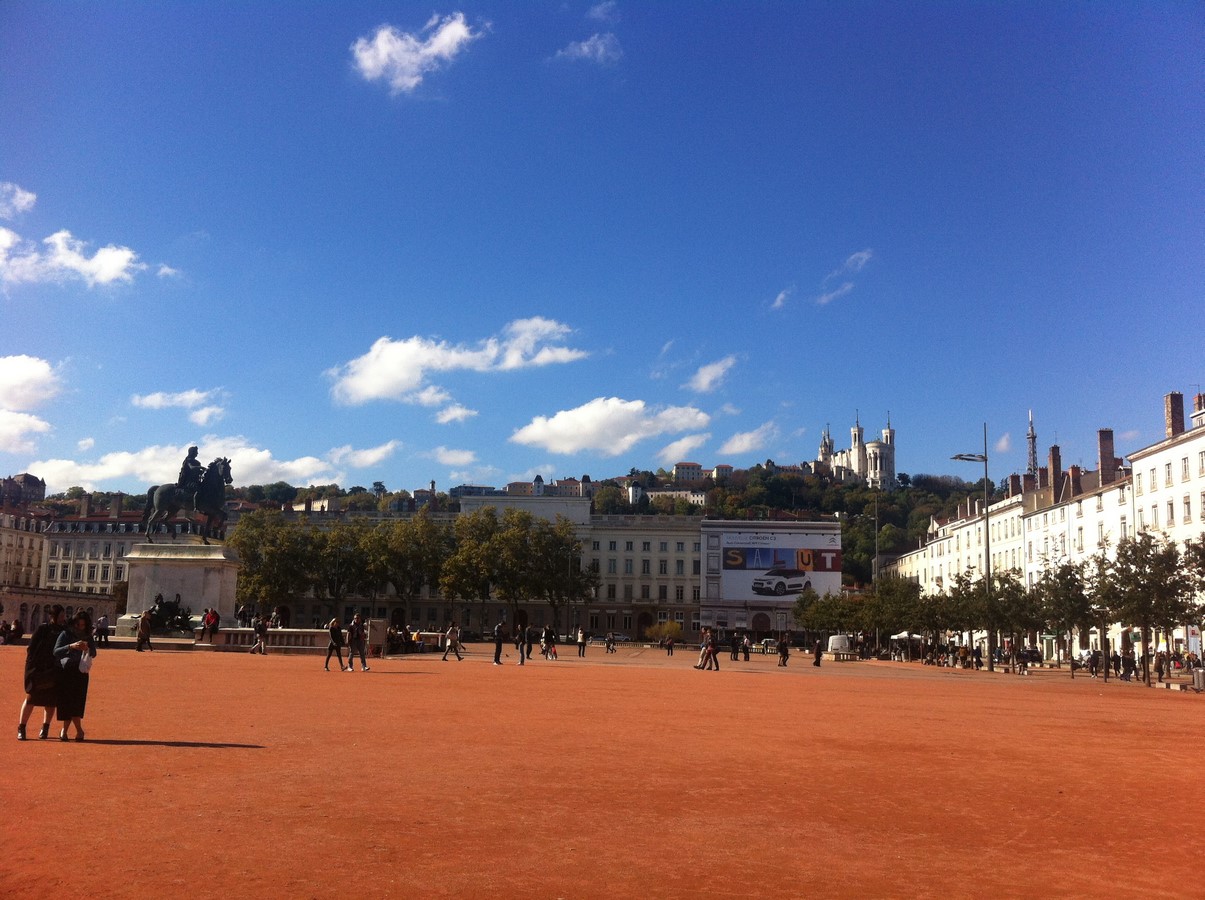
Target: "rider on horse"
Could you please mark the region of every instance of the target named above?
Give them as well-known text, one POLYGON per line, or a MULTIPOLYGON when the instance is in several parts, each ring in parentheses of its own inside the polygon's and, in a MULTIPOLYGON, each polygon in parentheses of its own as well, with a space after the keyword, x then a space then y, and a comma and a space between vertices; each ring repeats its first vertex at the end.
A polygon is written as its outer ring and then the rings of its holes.
POLYGON ((192 511, 196 511, 197 492, 200 488, 205 471, 204 467, 197 458, 198 452, 198 446, 191 446, 182 464, 177 485, 182 494, 190 499, 192 511))

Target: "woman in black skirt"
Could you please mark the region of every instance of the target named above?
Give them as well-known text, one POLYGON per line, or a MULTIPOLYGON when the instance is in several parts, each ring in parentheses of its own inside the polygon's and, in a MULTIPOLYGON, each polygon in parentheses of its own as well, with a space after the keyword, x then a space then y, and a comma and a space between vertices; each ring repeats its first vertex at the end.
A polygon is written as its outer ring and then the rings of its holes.
POLYGON ((81 725, 85 710, 89 679, 88 673, 80 670, 81 661, 86 655, 89 659, 96 656, 96 649, 92 636, 92 622, 87 612, 82 610, 75 614, 70 628, 60 633, 55 644, 54 654, 62 666, 59 678, 57 719, 63 723, 59 737, 62 742, 68 740, 68 726, 74 724, 76 731, 76 741, 84 741, 85 735, 81 725))
POLYGON ((27 648, 24 675, 24 684, 26 696, 21 708, 18 730, 18 740, 26 740, 26 726, 34 707, 44 707, 44 721, 39 735, 40 739, 45 739, 48 735, 51 720, 54 716, 57 699, 57 683, 61 670, 53 654, 57 637, 62 630, 63 606, 56 604, 50 608, 48 621, 37 627, 33 633, 27 648))

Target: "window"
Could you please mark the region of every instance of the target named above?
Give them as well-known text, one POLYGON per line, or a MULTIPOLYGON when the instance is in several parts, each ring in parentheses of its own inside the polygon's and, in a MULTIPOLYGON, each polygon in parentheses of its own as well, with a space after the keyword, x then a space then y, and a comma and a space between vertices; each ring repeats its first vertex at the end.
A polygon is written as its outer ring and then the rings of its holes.
POLYGON ((679 602, 684 601, 684 590, 683 586, 675 586, 675 600, 679 602))
POLYGON ((1137 527, 1139 531, 1144 531, 1146 527, 1145 516, 1145 511, 1141 508, 1137 510, 1138 514, 1137 527))
POLYGON ((1096 511, 1099 512, 1103 510, 1103 494, 1098 494, 1096 497, 1096 511))
POLYGON ((1151 527, 1155 529, 1159 528, 1158 505, 1152 505, 1151 510, 1151 527))
POLYGON ((663 602, 668 599, 668 586, 664 585, 658 586, 658 600, 663 602))
POLYGON ((111 570, 109 565, 103 565, 101 568, 101 580, 106 582, 110 580, 110 572, 111 570))
POLYGON ((616 585, 612 584, 608 584, 606 594, 607 598, 612 600, 616 599, 616 585))
POLYGON ((59 547, 58 542, 52 541, 49 545, 49 556, 53 558, 58 556, 59 551, 59 547))
POLYGON ((623 599, 630 602, 633 598, 633 586, 630 584, 625 584, 623 591, 623 599))
POLYGON ((1205 475, 1205 450, 1201 450, 1198 455, 1198 474, 1205 475))
POLYGON ((1183 516, 1182 521, 1185 523, 1191 523, 1192 519, 1191 512, 1191 503, 1190 496, 1186 495, 1183 498, 1183 516))
POLYGON ((1128 524, 1127 517, 1123 516, 1120 519, 1119 534, 1121 540, 1126 540, 1128 537, 1128 524))
POLYGON ((73 578, 78 581, 82 579, 82 566, 77 564, 73 568, 73 578))
POLYGON ((676 552, 684 552, 685 546, 684 542, 680 541, 676 543, 676 552))
POLYGON ((700 600, 700 588, 696 586, 692 588, 692 601, 697 604, 700 600))
POLYGON ((1172 486, 1172 464, 1170 461, 1165 464, 1165 477, 1164 482, 1165 486, 1172 486))
POLYGON ((1188 480, 1190 476, 1189 458, 1186 456, 1182 458, 1181 475, 1182 480, 1188 480))
POLYGON ((666 623, 668 620, 668 611, 663 610, 658 612, 658 622, 662 624, 666 623))
POLYGON ((697 553, 700 552, 701 546, 699 542, 694 542, 693 547, 693 552, 697 553))
POLYGON ((623 627, 625 631, 631 631, 632 627, 632 617, 630 613, 625 613, 623 616, 623 627))
POLYGON ((48 567, 48 580, 55 580, 57 576, 57 566, 54 564, 50 564, 48 567))
POLYGON ((91 541, 89 545, 89 552, 88 554, 90 558, 98 558, 99 554, 99 542, 95 541, 91 541))
POLYGON ((1098 530, 1097 543, 1097 547, 1103 547, 1105 542, 1105 535, 1103 523, 1098 523, 1097 530, 1098 530))
POLYGON ((124 580, 125 576, 125 571, 124 566, 116 566, 116 580, 120 582, 124 580))
POLYGON ((615 575, 617 571, 617 561, 613 558, 607 560, 607 574, 615 575))
POLYGON ((624 575, 632 575, 634 570, 633 561, 630 559, 624 559, 624 575))
POLYGON ((1076 501, 1076 516, 1082 518, 1083 514, 1083 506, 1082 501, 1076 501))
POLYGON ((592 543, 592 551, 600 551, 600 541, 594 540, 592 543))
POLYGON ((659 561, 659 575, 668 575, 668 561, 663 559, 659 561))
POLYGON ((616 615, 613 613, 608 613, 606 618, 607 624, 607 628, 613 630, 616 624, 616 615))
POLYGON ((120 542, 117 546, 117 554, 116 554, 118 558, 124 557, 125 549, 125 544, 120 542))
POLYGON ((625 541, 625 551, 630 552, 633 550, 633 541, 625 541))
POLYGON ((106 541, 103 545, 102 554, 105 559, 111 558, 112 552, 112 544, 106 541))
POLYGON ((1149 480, 1148 487, 1151 492, 1155 491, 1157 487, 1156 469, 1152 467, 1149 471, 1149 480))
POLYGON ((609 542, 608 550, 612 551, 617 551, 617 542, 613 540, 609 542))
POLYGON ((642 552, 650 552, 651 548, 651 541, 643 541, 642 544, 642 552))
POLYGON ((599 631, 599 619, 597 613, 591 613, 589 616, 589 626, 592 631, 599 631))
POLYGON ((668 541, 661 541, 659 544, 659 552, 668 552, 668 541))
POLYGON ((1166 505, 1167 507, 1167 527, 1171 527, 1175 524, 1174 501, 1168 500, 1166 505))
POLYGON ((682 624, 685 619, 684 612, 680 611, 676 611, 674 614, 674 620, 680 624, 682 624))
POLYGON ((692 561, 692 568, 693 574, 697 576, 697 575, 701 574, 701 564, 700 560, 696 559, 692 561))
POLYGON ((646 584, 641 586, 641 594, 640 592, 641 599, 646 601, 650 599, 650 586, 646 584))
POLYGON ((684 570, 685 560, 675 560, 675 575, 681 576, 684 575, 684 570))
POLYGON ((1141 495, 1143 492, 1143 477, 1141 472, 1135 474, 1135 486, 1136 494, 1141 495))
POLYGON ((651 565, 650 560, 646 559, 641 561, 641 575, 647 575, 651 574, 651 565))

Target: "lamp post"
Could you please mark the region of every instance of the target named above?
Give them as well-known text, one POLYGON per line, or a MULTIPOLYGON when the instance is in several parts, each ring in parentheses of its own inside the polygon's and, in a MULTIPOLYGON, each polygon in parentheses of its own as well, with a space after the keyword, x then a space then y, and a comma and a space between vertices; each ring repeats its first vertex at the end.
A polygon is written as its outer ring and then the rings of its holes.
POLYGON ((963 453, 952 456, 951 460, 970 462, 982 462, 984 466, 984 536, 985 558, 984 570, 986 610, 989 618, 988 639, 988 672, 994 672, 995 632, 991 617, 992 597, 990 543, 990 519, 989 515, 990 493, 990 481, 988 471, 988 453, 987 424, 983 423, 984 447, 982 454, 963 453))

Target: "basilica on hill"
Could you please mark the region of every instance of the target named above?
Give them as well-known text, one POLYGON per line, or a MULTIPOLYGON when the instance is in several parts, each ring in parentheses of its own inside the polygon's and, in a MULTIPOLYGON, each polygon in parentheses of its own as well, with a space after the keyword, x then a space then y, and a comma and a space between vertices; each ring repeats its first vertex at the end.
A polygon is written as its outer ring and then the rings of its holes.
POLYGON ((857 416, 851 430, 851 447, 837 452, 828 425, 824 431, 813 471, 818 472, 826 470, 837 480, 843 482, 861 482, 872 488, 889 489, 896 487, 895 449, 895 433, 888 416, 886 427, 882 431, 880 440, 865 441, 863 429, 857 416))

